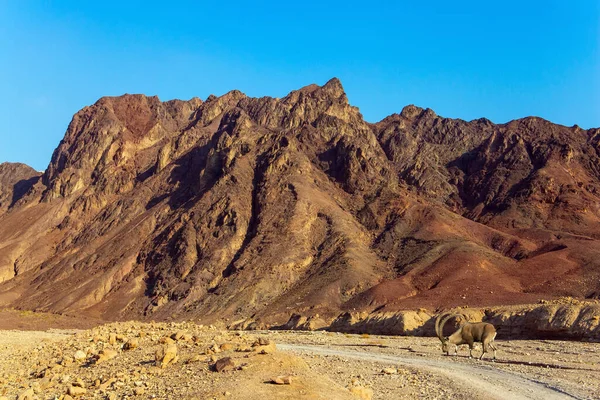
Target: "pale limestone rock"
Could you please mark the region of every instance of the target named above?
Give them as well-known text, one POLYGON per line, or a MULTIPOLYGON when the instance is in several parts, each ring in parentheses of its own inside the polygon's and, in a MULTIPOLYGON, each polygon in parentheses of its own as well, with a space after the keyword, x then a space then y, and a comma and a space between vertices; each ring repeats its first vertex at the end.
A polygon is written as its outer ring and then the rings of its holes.
POLYGON ((288 375, 283 375, 285 376, 278 376, 271 379, 272 383, 280 385, 290 385, 292 382, 292 376, 288 375))
POLYGON ((73 357, 76 360, 74 361, 80 362, 86 359, 87 356, 86 353, 81 350, 77 350, 79 351, 76 351, 73 357))
POLYGON ((155 352, 155 357, 156 365, 158 365, 162 368, 165 368, 167 365, 176 363, 178 359, 177 351, 177 346, 174 344, 166 344, 155 352))
POLYGON ((95 364, 99 364, 114 358, 118 355, 118 351, 111 349, 103 349, 99 354, 95 364))
POLYGON ((70 386, 68 389, 68 393, 70 396, 77 397, 85 395, 87 392, 87 390, 85 388, 76 386, 70 386))

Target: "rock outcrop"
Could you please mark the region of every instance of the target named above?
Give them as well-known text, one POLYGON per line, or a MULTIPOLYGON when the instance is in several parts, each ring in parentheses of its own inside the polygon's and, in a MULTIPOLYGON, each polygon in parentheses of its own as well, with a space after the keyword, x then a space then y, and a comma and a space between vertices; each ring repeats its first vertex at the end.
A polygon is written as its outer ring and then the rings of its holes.
MULTIPOLYGON (((515 339, 545 339, 600 340, 600 303, 580 301, 563 302, 558 299, 551 302, 535 305, 500 306, 487 308, 467 308, 451 309, 446 311, 465 315, 466 321, 475 322, 483 321, 492 323, 497 328, 498 336, 504 340, 515 339)), ((370 313, 344 313, 333 319, 327 329, 333 331, 351 333, 361 333, 366 332, 374 334, 412 336, 436 336, 434 326, 438 314, 428 310, 407 310, 387 313, 374 312, 370 313)), ((448 325, 457 329, 465 320, 448 320, 448 325)), ((446 334, 453 330, 448 327, 446 334)))
POLYGON ((294 312, 305 329, 321 327, 341 312, 392 313, 402 309, 437 308, 525 303, 562 296, 597 298, 600 292, 600 131, 556 125, 535 117, 497 125, 483 119, 468 122, 439 117, 431 110, 410 106, 374 125, 364 121, 358 109, 350 105, 339 80, 333 79, 322 86, 310 85, 281 98, 250 98, 238 91, 202 100, 160 102, 159 98, 134 95, 104 98, 76 113, 43 176, 27 169, 0 165, 0 305, 113 319, 136 317, 156 319, 185 316, 258 326, 284 324, 294 312))
POLYGON ((5 162, 0 164, 0 215, 13 206, 23 197, 24 197, 34 184, 38 181, 42 174, 36 171, 32 168, 24 164, 18 163, 11 163, 5 162))

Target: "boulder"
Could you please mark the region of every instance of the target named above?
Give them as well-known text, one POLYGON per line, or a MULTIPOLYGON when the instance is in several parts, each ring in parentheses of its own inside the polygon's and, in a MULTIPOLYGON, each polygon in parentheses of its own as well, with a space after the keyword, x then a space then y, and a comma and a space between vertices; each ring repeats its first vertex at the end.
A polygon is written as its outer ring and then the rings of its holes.
POLYGON ((164 368, 170 364, 175 364, 178 360, 178 350, 176 344, 166 344, 155 352, 155 361, 157 366, 164 368))
POLYGON ((216 361, 213 367, 216 372, 224 372, 229 371, 235 369, 236 365, 234 361, 229 357, 225 357, 220 359, 216 361))

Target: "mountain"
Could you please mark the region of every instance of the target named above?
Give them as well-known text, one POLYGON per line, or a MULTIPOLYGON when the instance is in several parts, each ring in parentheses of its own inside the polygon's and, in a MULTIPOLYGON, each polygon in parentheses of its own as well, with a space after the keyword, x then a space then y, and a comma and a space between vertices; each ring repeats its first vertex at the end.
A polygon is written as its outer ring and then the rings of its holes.
POLYGON ((350 105, 339 80, 334 78, 322 86, 310 85, 280 98, 251 98, 238 91, 202 99, 161 101, 156 97, 137 95, 106 97, 76 113, 42 177, 23 166, 0 165, 0 305, 64 313, 80 313, 105 319, 186 317, 233 322, 246 319, 272 324, 286 322, 292 313, 330 318, 340 312, 518 304, 564 296, 600 298, 600 130, 561 126, 533 117, 496 125, 485 119, 466 121, 438 117, 432 110, 411 106, 374 124, 366 123, 357 108, 350 105))

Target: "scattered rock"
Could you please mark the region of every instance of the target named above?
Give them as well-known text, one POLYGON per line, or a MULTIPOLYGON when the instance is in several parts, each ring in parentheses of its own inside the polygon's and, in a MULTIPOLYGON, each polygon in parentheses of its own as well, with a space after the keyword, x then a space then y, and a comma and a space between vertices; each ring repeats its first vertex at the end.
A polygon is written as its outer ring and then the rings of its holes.
POLYGON ((271 382, 275 384, 282 385, 290 385, 292 382, 292 376, 288 375, 283 375, 285 376, 278 376, 274 378, 271 379, 271 382))
POLYGON ((220 350, 224 352, 226 351, 230 351, 234 349, 234 344, 230 343, 224 343, 220 345, 220 350))
POLYGON ((80 378, 76 378, 75 382, 73 382, 73 386, 84 388, 86 387, 85 382, 80 378))
POLYGON ((178 359, 178 355, 177 354, 178 350, 176 344, 166 344, 155 352, 155 361, 157 366, 158 364, 161 368, 165 368, 167 365, 176 363, 178 359))
POLYGON ((86 353, 80 350, 76 351, 73 357, 75 360, 76 361, 80 362, 86 359, 87 357, 86 353))
POLYGON ((139 341, 137 339, 133 338, 130 338, 132 339, 127 340, 124 345, 123 348, 125 350, 132 350, 136 349, 139 345, 139 341))
POLYGON ((96 365, 114 358, 118 355, 118 351, 111 349, 103 349, 99 354, 96 361, 96 365))
POLYGON ((254 347, 254 351, 259 354, 271 354, 276 352, 276 344, 272 342, 268 343, 270 344, 264 345, 259 345, 254 347))
POLYGON ((186 362, 187 364, 198 362, 202 360, 202 356, 201 356, 197 354, 189 358, 186 362))
POLYGON ((220 359, 216 361, 213 367, 216 372, 224 372, 229 371, 235 369, 236 366, 234 361, 230 357, 226 357, 220 359))
POLYGON ((68 389, 67 393, 71 396, 76 397, 85 395, 87 392, 87 390, 85 388, 76 386, 70 386, 68 389))

